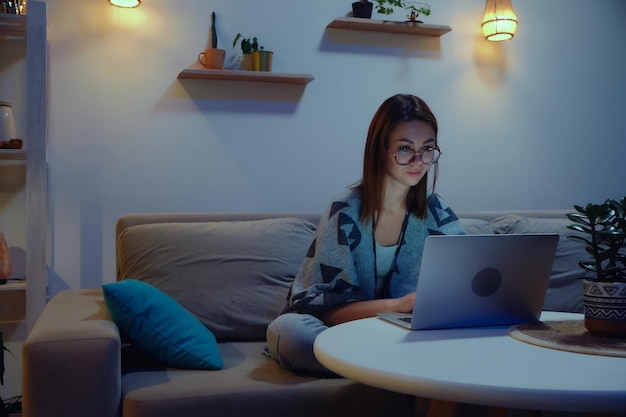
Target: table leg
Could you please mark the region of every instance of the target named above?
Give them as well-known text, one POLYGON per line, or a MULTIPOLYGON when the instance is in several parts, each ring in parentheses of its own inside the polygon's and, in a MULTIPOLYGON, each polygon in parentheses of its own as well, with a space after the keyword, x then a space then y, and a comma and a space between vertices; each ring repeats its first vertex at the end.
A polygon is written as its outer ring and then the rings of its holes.
POLYGON ((413 417, 426 417, 427 415, 431 400, 427 398, 419 397, 413 397, 414 399, 414 410, 413 417))
POLYGON ((454 417, 456 411, 459 403, 441 400, 434 400, 434 399, 430 401, 430 405, 428 409, 427 417, 454 417))
MULTIPOLYGON (((455 417, 458 410, 459 403, 440 400, 433 400, 419 397, 415 397, 415 417, 455 417)), ((486 415, 489 417, 509 417, 509 409, 497 407, 489 407, 486 415)), ((540 413, 537 415, 530 412, 528 417, 541 417, 540 413)))
MULTIPOLYGON (((414 413, 414 417, 455 417, 459 407, 459 403, 448 401, 431 399, 419 397, 414 397, 414 402, 415 408, 414 413)), ((511 417, 511 409, 500 407, 488 407, 486 415, 489 417, 511 417)), ((518 410, 515 415, 523 415, 527 417, 542 417, 543 413, 538 410, 518 410)), ((626 415, 621 414, 603 413, 586 413, 580 415, 586 417, 626 417, 626 415)), ((483 410, 480 415, 485 415, 483 410)))
POLYGON ((500 407, 489 407, 488 412, 488 416, 491 417, 508 417, 509 413, 509 409, 500 407))

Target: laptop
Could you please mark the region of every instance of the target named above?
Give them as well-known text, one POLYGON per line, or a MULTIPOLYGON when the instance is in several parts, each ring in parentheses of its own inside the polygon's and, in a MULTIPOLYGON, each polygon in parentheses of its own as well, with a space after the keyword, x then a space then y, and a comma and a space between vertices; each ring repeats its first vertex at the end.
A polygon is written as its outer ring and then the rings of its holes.
POLYGON ((539 320, 545 298, 559 239, 559 234, 487 234, 481 235, 435 235, 426 237, 416 293, 413 314, 393 313, 379 313, 377 317, 412 330, 417 330, 510 325, 539 320))

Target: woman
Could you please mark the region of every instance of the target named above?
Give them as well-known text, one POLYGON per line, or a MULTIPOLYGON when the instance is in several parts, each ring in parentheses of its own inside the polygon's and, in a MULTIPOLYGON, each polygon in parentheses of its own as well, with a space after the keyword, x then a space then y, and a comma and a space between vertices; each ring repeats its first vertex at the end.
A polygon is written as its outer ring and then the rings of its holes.
POLYGON ((364 157, 363 175, 360 182, 334 198, 319 223, 315 238, 292 285, 286 304, 281 315, 268 326, 267 335, 269 353, 285 368, 319 374, 332 374, 315 359, 312 346, 316 336, 327 327, 348 321, 373 316, 381 312, 411 312, 413 308, 416 284, 420 266, 424 240, 430 234, 466 234, 455 214, 447 207, 439 196, 428 190, 429 182, 428 174, 433 166, 432 188, 436 181, 438 159, 441 154, 437 141, 437 120, 425 102, 413 95, 400 94, 388 98, 378 109, 369 127, 364 157))

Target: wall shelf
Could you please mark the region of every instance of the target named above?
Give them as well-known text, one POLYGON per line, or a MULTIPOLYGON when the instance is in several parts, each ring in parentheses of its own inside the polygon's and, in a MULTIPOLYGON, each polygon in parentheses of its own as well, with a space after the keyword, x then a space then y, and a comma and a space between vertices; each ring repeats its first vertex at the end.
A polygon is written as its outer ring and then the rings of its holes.
POLYGON ((26 35, 27 17, 23 15, 18 15, 6 14, 0 13, 0 36, 8 36, 25 37, 26 35))
POLYGON ((13 150, 15 149, 0 149, 0 160, 25 160, 26 158, 26 151, 23 149, 13 150))
POLYGON ((26 291, 26 282, 24 281, 11 281, 0 286, 0 291, 26 291))
POLYGON ((182 79, 216 80, 225 81, 234 81, 257 82, 291 84, 305 85, 314 80, 314 76, 307 74, 295 74, 257 71, 233 70, 220 70, 198 69, 190 68, 184 70, 179 73, 177 78, 182 79))
POLYGON ((351 17, 339 17, 326 26, 328 28, 376 32, 397 33, 410 34, 422 36, 439 37, 452 30, 450 26, 435 25, 413 22, 404 22, 381 20, 368 19, 351 17))

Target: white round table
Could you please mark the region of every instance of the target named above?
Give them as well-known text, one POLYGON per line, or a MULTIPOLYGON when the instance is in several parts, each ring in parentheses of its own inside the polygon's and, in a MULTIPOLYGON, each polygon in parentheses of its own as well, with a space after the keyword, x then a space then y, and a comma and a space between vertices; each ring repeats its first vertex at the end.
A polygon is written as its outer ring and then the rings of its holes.
MULTIPOLYGON (((537 346, 514 339, 508 335, 508 327, 493 327, 419 331, 409 331, 375 317, 346 323, 329 328, 317 337, 314 347, 315 355, 323 365, 342 376, 376 387, 416 396, 448 401, 498 407, 557 411, 626 413, 626 358, 575 353, 537 346)), ((543 312, 541 321, 554 320, 583 319, 580 314, 543 312)))

